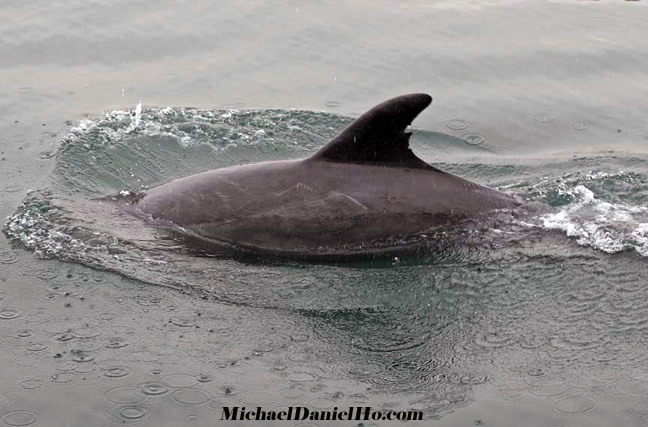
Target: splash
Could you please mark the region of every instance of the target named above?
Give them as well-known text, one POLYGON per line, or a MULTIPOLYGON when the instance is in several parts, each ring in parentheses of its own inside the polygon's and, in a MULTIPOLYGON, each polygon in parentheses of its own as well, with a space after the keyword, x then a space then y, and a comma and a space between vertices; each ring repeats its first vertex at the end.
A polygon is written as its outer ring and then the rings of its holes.
POLYGON ((541 217, 542 225, 545 229, 554 230, 562 230, 570 237, 574 237, 579 245, 592 247, 607 253, 615 253, 630 249, 633 249, 642 256, 648 256, 648 208, 641 206, 633 206, 621 203, 612 203, 595 198, 595 193, 583 185, 578 185, 571 190, 561 190, 562 194, 566 194, 573 199, 571 203, 555 213, 548 214, 541 217))

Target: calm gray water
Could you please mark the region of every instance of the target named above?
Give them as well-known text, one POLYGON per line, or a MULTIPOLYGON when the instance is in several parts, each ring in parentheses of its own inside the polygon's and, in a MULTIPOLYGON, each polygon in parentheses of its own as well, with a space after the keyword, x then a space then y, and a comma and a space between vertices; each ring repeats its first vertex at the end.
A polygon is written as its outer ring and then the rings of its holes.
MULTIPOLYGON (((222 405, 281 407, 301 404, 320 409, 354 406, 423 410, 428 419, 420 425, 634 426, 648 423, 647 306, 648 206, 648 120, 645 116, 648 60, 647 2, 591 1, 287 2, 249 1, 239 5, 197 1, 5 2, 0 5, 0 211, 8 224, 0 238, 0 426, 243 425, 219 420, 222 405), (163 234, 99 199, 125 191, 141 191, 178 177, 226 165, 306 156, 356 116, 383 99, 409 92, 429 92, 435 100, 414 123, 413 150, 434 166, 548 206, 542 212, 523 219, 500 219, 468 238, 460 249, 419 259, 345 265, 253 262, 197 256, 163 234)), ((320 426, 361 424, 294 421, 267 425, 320 426)))

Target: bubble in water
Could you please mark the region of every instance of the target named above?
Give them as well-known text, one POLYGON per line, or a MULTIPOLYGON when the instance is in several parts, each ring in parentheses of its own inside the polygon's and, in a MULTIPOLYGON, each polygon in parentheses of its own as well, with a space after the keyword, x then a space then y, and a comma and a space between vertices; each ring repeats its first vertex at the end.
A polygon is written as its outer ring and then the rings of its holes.
POLYGON ((20 311, 16 309, 6 307, 4 308, 0 308, 0 319, 5 320, 9 320, 17 318, 21 315, 20 311))
POLYGON ((136 404, 141 403, 147 399, 147 397, 143 395, 137 387, 129 386, 119 386, 121 387, 116 387, 109 390, 104 394, 105 399, 111 403, 120 404, 136 404))
POLYGON ((181 404, 190 405, 198 405, 209 401, 212 397, 209 392, 198 389, 188 388, 175 391, 171 396, 174 401, 181 404))
POLYGON ((1 421, 5 424, 11 426, 25 426, 30 425, 36 422, 39 418, 35 412, 21 410, 10 412, 2 416, 1 421))
POLYGON ((139 388, 143 394, 150 396, 159 396, 164 395, 169 393, 169 388, 166 383, 151 381, 150 382, 146 382, 139 385, 139 388))
POLYGON ((198 381, 195 376, 187 374, 173 374, 162 377, 162 381, 172 387, 177 388, 187 388, 196 385, 198 381))
POLYGON ((593 410, 597 406, 597 402, 593 398, 586 396, 576 396, 560 400, 554 404, 554 409, 559 412, 569 414, 574 414, 587 412, 593 410))
POLYGON ((462 136, 463 139, 468 143, 472 145, 481 145, 486 141, 486 137, 480 134, 476 133, 470 133, 462 136))
POLYGON ((578 131, 582 131, 590 129, 592 127, 592 123, 591 123, 587 121, 582 121, 584 122, 577 122, 572 124, 572 129, 578 131))
POLYGON ((539 123, 548 123, 552 122, 556 120, 556 116, 550 113, 541 113, 534 115, 533 120, 539 123))
POLYGON ((463 130, 469 127, 470 123, 464 120, 460 119, 451 119, 445 123, 445 126, 450 129, 455 130, 463 130))

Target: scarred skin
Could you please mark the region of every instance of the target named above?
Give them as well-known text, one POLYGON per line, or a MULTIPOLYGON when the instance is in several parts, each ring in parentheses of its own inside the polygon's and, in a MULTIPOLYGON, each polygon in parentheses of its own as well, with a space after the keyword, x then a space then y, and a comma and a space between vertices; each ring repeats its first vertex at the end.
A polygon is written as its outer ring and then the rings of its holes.
POLYGON ((266 252, 306 254, 343 252, 353 247, 360 248, 367 243, 420 234, 498 209, 513 209, 521 204, 514 197, 439 170, 418 159, 408 148, 409 135, 403 130, 431 100, 427 95, 417 94, 393 99, 376 107, 361 117, 315 155, 305 159, 269 162, 218 169, 176 180, 150 190, 138 203, 138 209, 154 218, 170 221, 195 236, 209 240, 266 252), (379 136, 371 134, 376 127, 379 136), (368 151, 367 144, 374 145, 368 151))

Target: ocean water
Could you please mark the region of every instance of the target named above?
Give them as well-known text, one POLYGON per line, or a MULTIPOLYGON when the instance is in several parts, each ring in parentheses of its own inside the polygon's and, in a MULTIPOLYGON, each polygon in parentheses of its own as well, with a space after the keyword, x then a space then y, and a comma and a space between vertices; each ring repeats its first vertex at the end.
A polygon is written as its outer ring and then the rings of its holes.
MULTIPOLYGON (((424 411, 424 425, 645 425, 648 421, 647 325, 648 189, 648 121, 645 116, 648 56, 647 8, 643 1, 332 2, 258 1, 217 5, 206 2, 20 2, 8 0, 0 5, 4 24, 0 30, 0 212, 7 218, 0 244, 0 425, 243 425, 220 420, 222 406, 341 408, 352 406, 424 411), (413 123, 412 149, 427 162, 453 173, 519 196, 537 208, 524 216, 498 218, 462 237, 459 248, 418 258, 335 264, 199 256, 160 231, 117 208, 110 198, 142 191, 182 176, 223 166, 308 156, 359 114, 384 99, 407 92, 430 92, 435 102, 413 123)), ((372 425, 366 422, 295 421, 268 425, 372 425)))

